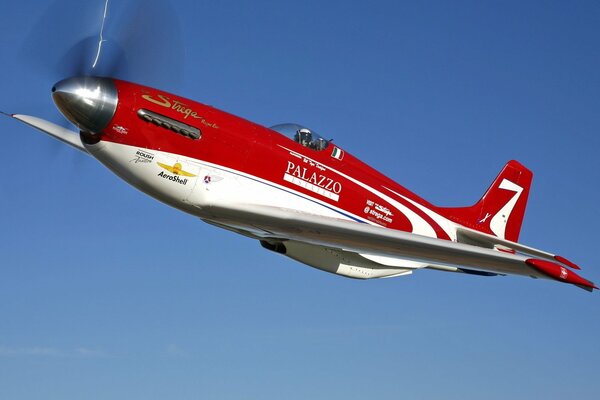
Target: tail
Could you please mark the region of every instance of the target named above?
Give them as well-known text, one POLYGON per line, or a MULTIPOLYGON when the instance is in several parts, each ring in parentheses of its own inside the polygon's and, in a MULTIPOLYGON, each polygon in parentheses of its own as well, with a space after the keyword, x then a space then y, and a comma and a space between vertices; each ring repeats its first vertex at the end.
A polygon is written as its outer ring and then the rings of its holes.
POLYGON ((525 211, 533 175, 531 171, 515 160, 511 160, 505 166, 479 201, 474 206, 457 208, 441 208, 440 212, 451 220, 473 229, 494 235, 500 238, 517 242, 519 235, 525 211))

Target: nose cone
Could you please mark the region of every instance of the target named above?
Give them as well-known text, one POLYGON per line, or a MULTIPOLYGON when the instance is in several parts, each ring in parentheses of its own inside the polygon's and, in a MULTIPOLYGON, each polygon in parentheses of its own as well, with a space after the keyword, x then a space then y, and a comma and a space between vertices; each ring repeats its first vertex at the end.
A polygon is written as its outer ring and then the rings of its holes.
POLYGON ((115 113, 118 100, 118 95, 116 87, 113 81, 107 78, 93 77, 72 77, 56 83, 52 90, 52 94, 53 100, 60 111, 67 119, 80 128, 81 131, 95 133, 99 133, 106 127, 113 117, 115 113))

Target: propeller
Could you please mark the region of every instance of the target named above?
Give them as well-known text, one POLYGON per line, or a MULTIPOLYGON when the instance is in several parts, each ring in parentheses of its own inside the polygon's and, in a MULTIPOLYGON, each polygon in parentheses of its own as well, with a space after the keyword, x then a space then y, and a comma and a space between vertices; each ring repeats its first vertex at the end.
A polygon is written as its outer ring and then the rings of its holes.
POLYGON ((58 0, 53 2, 34 24, 32 29, 27 33, 20 56, 24 62, 51 82, 74 76, 104 76, 128 80, 147 85, 175 90, 183 80, 184 50, 179 20, 173 8, 164 0, 141 0, 119 1, 99 0, 82 2, 78 0, 58 0))
MULTIPOLYGON (((17 57, 25 67, 33 71, 28 80, 39 80, 45 90, 37 94, 33 92, 31 97, 49 99, 43 95, 52 87, 52 98, 64 117, 48 117, 63 127, 69 127, 69 120, 82 131, 82 139, 97 140, 92 133, 113 112, 109 79, 98 79, 94 77, 106 77, 126 80, 175 92, 183 81, 184 49, 179 20, 175 11, 166 0, 92 0, 83 2, 79 0, 54 0, 46 10, 32 23, 29 31, 24 30, 25 39, 17 57), (100 99, 77 99, 80 105, 93 100, 96 111, 63 106, 67 103, 73 104, 73 92, 66 83, 71 77, 87 77, 83 80, 71 79, 70 82, 103 82, 104 91, 100 99), (89 119, 74 118, 72 112, 85 112, 89 119), (99 112, 97 121, 90 120, 95 112, 99 112)), ((66 131, 58 128, 49 129, 38 124, 37 128, 61 140, 66 131)), ((44 101, 41 109, 48 110, 50 105, 44 101)))

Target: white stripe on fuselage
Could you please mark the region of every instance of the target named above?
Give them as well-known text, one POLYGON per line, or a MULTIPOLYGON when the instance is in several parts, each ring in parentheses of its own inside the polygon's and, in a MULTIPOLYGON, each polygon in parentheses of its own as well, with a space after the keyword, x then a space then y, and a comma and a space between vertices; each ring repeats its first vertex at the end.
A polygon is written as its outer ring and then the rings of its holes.
MULTIPOLYGON (((134 146, 109 142, 101 142, 101 147, 95 144, 95 149, 90 149, 92 155, 104 163, 108 162, 112 170, 127 181, 122 175, 133 176, 140 178, 142 182, 149 183, 142 186, 152 191, 151 196, 163 201, 173 199, 169 189, 170 181, 152 179, 154 172, 148 173, 148 164, 142 164, 138 165, 141 169, 132 168, 131 159, 139 149, 154 154, 155 159, 166 158, 194 165, 198 168, 208 170, 217 170, 221 173, 243 178, 248 185, 259 184, 262 189, 250 189, 246 196, 240 196, 239 187, 231 188, 230 194, 226 188, 227 180, 231 183, 232 179, 210 183, 211 191, 218 193, 223 197, 223 201, 230 201, 234 204, 238 203, 267 205, 282 208, 289 207, 289 203, 294 203, 296 198, 304 202, 308 201, 307 206, 300 206, 299 209, 304 212, 330 217, 346 219, 373 225, 377 224, 353 213, 330 204, 316 198, 268 180, 234 169, 221 165, 177 154, 134 146), (286 196, 294 196, 288 201, 282 201, 275 203, 269 201, 276 197, 264 192, 270 188, 277 189, 286 196), (252 196, 263 191, 262 196, 256 195, 256 201, 252 203, 252 196), (325 210, 318 212, 316 208, 310 206, 309 203, 325 210), (116 168, 120 169, 122 173, 117 173, 116 168)), ((206 187, 206 182, 203 186, 199 180, 193 191, 199 190, 206 187)), ((146 191, 141 187, 130 182, 134 187, 146 191)), ((199 176, 195 179, 203 180, 203 176, 199 176)), ((134 179, 139 183, 139 179, 134 179)))
MULTIPOLYGON (((391 205, 395 207, 408 218, 412 226, 412 232, 426 236, 437 237, 434 229, 427 221, 406 206, 396 200, 373 188, 335 169, 325 165, 326 168, 352 182, 389 203, 391 205)), ((311 161, 322 165, 323 164, 306 156, 302 156, 311 161)), ((294 151, 281 145, 278 146, 288 151, 292 152, 294 151)))
MULTIPOLYGON (((200 167, 211 168, 235 175, 252 181, 278 189, 289 194, 294 195, 341 215, 348 219, 358 221, 372 225, 379 225, 374 222, 366 219, 349 211, 325 202, 319 199, 254 175, 218 164, 213 163, 177 154, 164 152, 150 149, 145 150, 165 157, 180 158, 190 163, 196 164, 200 167)), ((426 236, 436 237, 435 229, 424 219, 405 205, 385 194, 329 166, 324 166, 333 172, 380 198, 399 210, 408 218, 412 226, 412 232, 426 236)), ((120 159, 120 163, 125 172, 134 173, 129 163, 131 154, 135 154, 135 151, 141 147, 105 142, 104 150, 114 159, 120 159)), ((239 192, 229 195, 229 199, 239 203, 239 192)), ((265 198, 259 198, 258 202, 263 206, 265 198)), ((303 209, 303 211, 315 214, 315 210, 303 209)), ((315 160, 303 156, 311 161, 323 165, 315 160)), ((293 151, 285 147, 280 145, 284 150, 293 151)), ((285 204, 272 204, 276 206, 281 207, 285 204)), ((198 190, 199 183, 193 190, 198 190)), ((195 179, 202 179, 201 176, 195 179)))
POLYGON ((409 202, 422 211, 435 221, 453 241, 456 241, 456 229, 453 227, 456 225, 444 217, 438 214, 426 207, 421 204, 402 195, 389 188, 384 186, 384 188, 409 202))

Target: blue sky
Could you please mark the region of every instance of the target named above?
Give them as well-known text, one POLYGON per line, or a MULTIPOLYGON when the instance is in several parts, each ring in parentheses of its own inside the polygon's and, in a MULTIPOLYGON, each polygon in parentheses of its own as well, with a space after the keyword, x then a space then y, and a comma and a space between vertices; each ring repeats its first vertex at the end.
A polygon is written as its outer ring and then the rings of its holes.
MULTIPOLYGON (((402 278, 358 282, 324 273, 263 250, 256 242, 218 229, 165 206, 127 186, 97 162, 7 118, 0 121, 3 166, 0 217, 0 398, 13 399, 242 399, 366 399, 471 399, 588 398, 600 392, 598 296, 567 285, 515 277, 483 278, 424 271, 402 278)), ((307 125, 434 204, 454 206, 474 203, 507 160, 515 158, 534 170, 534 181, 520 241, 566 256, 583 266, 583 276, 600 283, 598 262, 600 110, 600 5, 593 1, 511 1, 343 2, 291 1, 215 2, 171 1, 182 30, 169 51, 179 59, 142 68, 133 60, 124 78, 164 88, 266 125, 292 121, 307 125)), ((50 98, 50 86, 63 77, 53 66, 80 37, 97 29, 79 14, 87 4, 62 13, 75 31, 48 35, 38 49, 31 41, 44 25, 37 23, 49 6, 46 1, 12 2, 0 15, 0 46, 2 50, 0 110, 32 114, 55 120, 59 118, 50 98)), ((135 48, 153 51, 148 42, 140 42, 135 48)), ((103 4, 90 1, 88 14, 103 4)))

